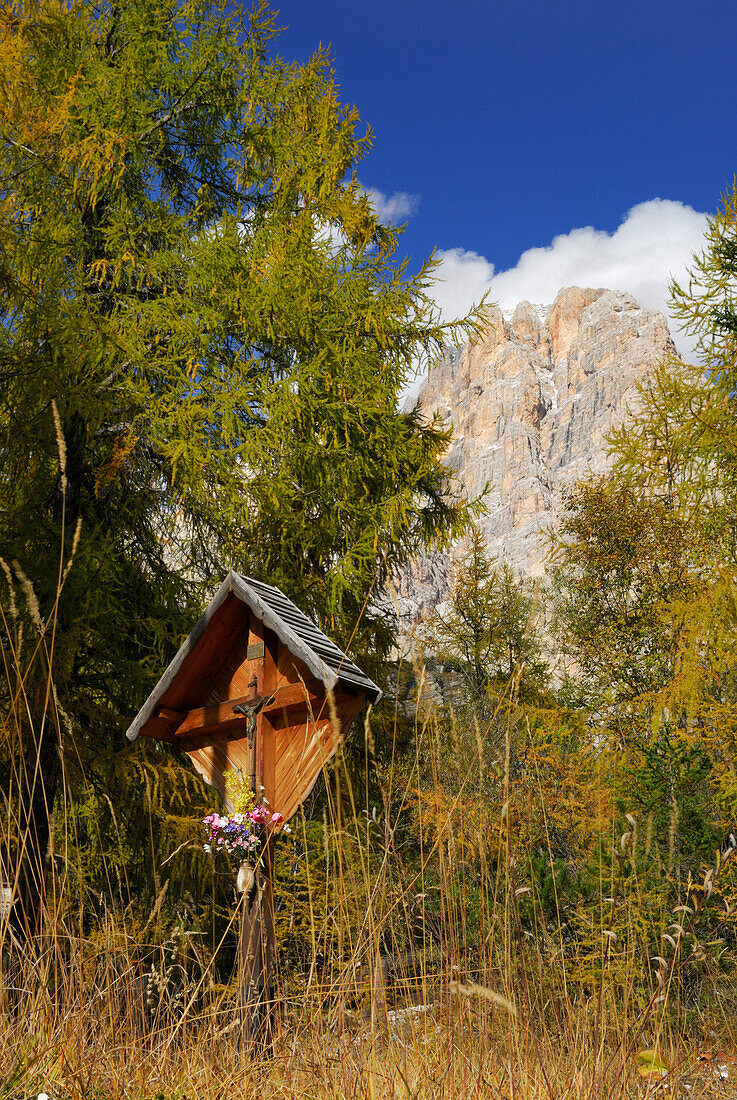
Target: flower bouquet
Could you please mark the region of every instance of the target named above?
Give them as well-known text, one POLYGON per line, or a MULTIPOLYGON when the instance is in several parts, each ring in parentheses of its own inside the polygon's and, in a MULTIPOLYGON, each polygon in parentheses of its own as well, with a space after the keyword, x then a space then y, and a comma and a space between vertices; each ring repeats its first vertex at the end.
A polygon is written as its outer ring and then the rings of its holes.
POLYGON ((255 804, 255 795, 250 786, 236 770, 230 770, 225 776, 227 796, 234 812, 227 816, 213 811, 202 820, 208 831, 207 841, 203 845, 205 851, 226 851, 241 860, 258 855, 265 827, 281 825, 286 832, 290 831, 281 813, 269 811, 264 798, 259 805, 255 804))

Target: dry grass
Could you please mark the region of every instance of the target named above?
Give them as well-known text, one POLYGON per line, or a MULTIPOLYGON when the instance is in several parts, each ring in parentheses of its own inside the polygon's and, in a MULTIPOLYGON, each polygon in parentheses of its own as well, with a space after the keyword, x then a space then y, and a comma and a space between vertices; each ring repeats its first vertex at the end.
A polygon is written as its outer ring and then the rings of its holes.
MULTIPOLYGON (((663 981, 644 986, 643 971, 632 958, 629 975, 616 965, 606 935, 598 958, 600 981, 575 980, 576 961, 547 950, 543 936, 515 938, 519 914, 506 867, 498 868, 485 904, 496 913, 482 951, 465 952, 458 896, 448 869, 433 908, 440 914, 446 951, 424 951, 414 969, 401 964, 388 981, 370 964, 382 947, 382 935, 408 882, 386 849, 372 862, 370 851, 345 853, 340 841, 345 832, 334 826, 328 830, 332 873, 342 890, 330 892, 328 909, 315 897, 314 960, 306 975, 280 975, 276 1041, 270 1058, 255 1058, 243 1047, 233 988, 213 985, 212 957, 191 952, 185 961, 160 942, 143 951, 138 931, 113 911, 92 939, 80 937, 64 920, 64 899, 58 895, 33 956, 4 953, 3 1003, 0 1015, 0 1097, 23 1099, 44 1093, 56 1100, 260 1097, 303 1098, 450 1098, 484 1097, 598 1100, 649 1096, 736 1097, 734 1068, 724 1052, 713 1062, 697 1060, 699 1047, 683 1025, 686 1006, 660 1003, 658 989, 675 983, 677 957, 667 958, 663 981), (637 1075, 636 1053, 656 1047, 668 1070, 648 1080, 637 1075), (184 979, 162 996, 167 968, 180 968, 184 979), (143 972, 138 960, 145 954, 154 969, 143 972), (365 867, 365 880, 356 879, 356 863, 365 867)), ((711 1022, 718 1036, 708 1042, 713 1055, 734 1031, 727 1013, 699 1024, 703 1031, 711 1022)))
POLYGON ((716 1065, 732 1065, 721 1057, 713 1064, 699 1063, 685 1047, 668 1044, 663 1052, 673 1070, 655 1086, 637 1076, 634 1060, 617 1047, 616 1030, 601 1044, 593 1042, 593 1021, 586 1014, 567 1020, 562 1031, 540 1031, 528 1021, 510 1021, 492 1007, 460 1004, 453 998, 441 999, 418 1017, 395 1015, 373 1028, 365 1022, 348 1023, 341 1031, 325 1029, 325 1015, 316 1007, 282 1010, 274 1057, 259 1062, 246 1056, 225 1021, 229 1013, 191 1020, 184 1026, 133 1028, 124 1013, 117 1017, 106 998, 91 997, 60 1012, 30 993, 17 1016, 4 1016, 0 1065, 4 1097, 29 1097, 44 1091, 55 1098, 130 1097, 208 1097, 254 1096, 334 1098, 449 1097, 567 1098, 642 1097, 649 1094, 709 1097, 736 1095, 731 1077, 724 1079, 716 1065))
MULTIPOLYGON (((233 984, 215 985, 214 955, 189 944, 176 950, 155 935, 163 892, 148 919, 132 924, 129 913, 109 908, 87 920, 83 903, 51 869, 42 931, 30 949, 12 945, 7 924, 0 926, 2 957, 0 1020, 0 1100, 48 1095, 55 1100, 265 1097, 365 1100, 484 1097, 596 1100, 650 1096, 737 1097, 737 1075, 728 1056, 736 1025, 727 982, 710 1001, 684 997, 681 980, 688 929, 664 942, 660 961, 650 965, 643 928, 644 888, 635 871, 623 886, 613 882, 614 865, 602 869, 599 894, 588 906, 589 946, 583 953, 565 945, 559 926, 534 910, 522 919, 520 906, 531 892, 524 848, 515 846, 510 775, 510 732, 501 746, 497 803, 473 777, 482 774, 483 738, 454 728, 447 743, 429 726, 416 741, 423 746, 400 779, 388 769, 380 814, 361 816, 365 798, 347 790, 348 772, 339 765, 331 781, 323 831, 326 880, 309 886, 311 960, 298 973, 278 974, 275 1045, 268 1059, 244 1050, 233 984), (396 845, 403 814, 410 814, 419 849, 411 866, 396 845), (427 792, 425 817, 392 783, 409 792, 433 767, 436 786, 427 792), (390 977, 377 964, 388 943, 410 945, 415 958, 399 961, 390 977), (449 798, 438 769, 455 743, 457 787, 449 798), (660 1061, 650 1079, 638 1074, 637 1053, 654 1048, 660 1061), (463 803, 463 821, 473 818, 475 833, 459 839, 456 811, 463 803), (493 863, 488 862, 484 839, 492 831, 497 839, 493 863), (471 929, 469 905, 473 904, 480 931, 471 929), (352 802, 353 821, 342 819, 352 802)), ((22 735, 12 708, 3 733, 10 762, 22 735)), ((20 785, 16 776, 5 796, 9 845, 19 818, 12 802, 20 785)), ((656 935, 673 924, 671 911, 655 915, 656 935)), ((711 897, 717 877, 712 871, 698 896, 711 897)), ((699 980, 716 988, 719 979, 701 967, 699 980)), ((621 851, 638 841, 612 836, 621 851)))

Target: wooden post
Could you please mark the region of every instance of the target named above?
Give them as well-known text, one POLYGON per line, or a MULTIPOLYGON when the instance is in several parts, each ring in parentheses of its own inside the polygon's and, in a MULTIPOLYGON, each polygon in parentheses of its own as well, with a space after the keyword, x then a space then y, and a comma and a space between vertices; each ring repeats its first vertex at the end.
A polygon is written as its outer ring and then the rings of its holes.
POLYGON ((243 1041, 251 1057, 269 1053, 273 1045, 275 1036, 273 968, 275 947, 272 871, 273 867, 273 838, 265 843, 261 858, 256 866, 249 865, 239 871, 238 885, 242 893, 242 911, 240 941, 241 970, 240 981, 240 1006, 243 1041))
MULTIPOLYGON (((240 941, 241 968, 240 993, 243 1041, 252 1057, 271 1052, 274 1039, 274 993, 273 970, 275 942, 273 890, 273 858, 275 837, 264 840, 255 865, 249 865, 239 871, 238 884, 243 896, 240 941)), ((258 654, 255 663, 255 693, 261 697, 276 686, 276 638, 256 619, 252 617, 249 634, 249 650, 258 654)), ((273 792, 273 775, 265 775, 273 755, 274 730, 265 715, 259 712, 256 719, 252 756, 252 782, 257 804, 261 804, 265 791, 273 792)))

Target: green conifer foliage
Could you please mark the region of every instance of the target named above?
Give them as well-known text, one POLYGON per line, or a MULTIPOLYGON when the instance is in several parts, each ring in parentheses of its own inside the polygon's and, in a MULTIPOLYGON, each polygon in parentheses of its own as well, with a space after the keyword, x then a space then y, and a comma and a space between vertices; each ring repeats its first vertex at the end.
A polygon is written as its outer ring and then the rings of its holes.
POLYGON ((379 224, 354 171, 371 142, 354 109, 339 104, 327 56, 319 52, 303 66, 275 59, 273 17, 262 4, 251 14, 223 0, 130 0, 123 5, 16 0, 0 12, 0 554, 15 582, 34 592, 37 607, 17 606, 35 640, 22 657, 28 698, 21 719, 31 755, 21 785, 33 784, 29 828, 42 850, 56 785, 60 711, 48 722, 50 669, 59 707, 94 746, 118 744, 127 721, 215 583, 231 564, 280 585, 346 645, 363 610, 362 645, 380 649, 391 639, 392 623, 372 610, 390 573, 414 549, 463 527, 465 506, 447 497, 446 431, 398 408, 411 363, 457 332, 435 324, 426 290, 432 264, 410 279, 396 258, 397 230, 379 224), (29 779, 40 751, 42 782, 29 779))
POLYGON ((515 576, 508 565, 497 565, 488 554, 484 536, 479 527, 473 527, 467 541, 464 557, 459 560, 446 611, 435 613, 431 626, 433 646, 442 662, 461 673, 469 699, 474 703, 489 697, 489 693, 503 692, 513 677, 518 676, 521 696, 533 696, 544 687, 548 670, 543 658, 534 620, 534 600, 527 586, 515 576))
POLYGON ((585 679, 590 692, 602 702, 617 703, 661 690, 675 675, 684 625, 681 617, 664 615, 665 608, 697 591, 698 567, 704 551, 700 538, 669 503, 637 494, 615 476, 579 484, 569 492, 557 545, 556 564, 552 571, 556 596, 558 639, 585 679))

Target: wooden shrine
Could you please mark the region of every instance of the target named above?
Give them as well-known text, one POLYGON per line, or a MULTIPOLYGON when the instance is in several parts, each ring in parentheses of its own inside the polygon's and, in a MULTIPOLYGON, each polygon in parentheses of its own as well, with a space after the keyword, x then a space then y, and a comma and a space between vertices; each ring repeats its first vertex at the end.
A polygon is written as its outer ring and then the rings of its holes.
MULTIPOLYGON (((289 820, 309 794, 325 765, 335 756, 341 737, 367 702, 376 703, 383 693, 336 645, 277 588, 230 572, 126 733, 131 742, 141 735, 165 741, 189 756, 199 774, 219 791, 226 803, 225 775, 231 768, 250 778, 257 798, 289 820)), ((273 937, 273 903, 271 885, 273 842, 278 826, 270 831, 270 838, 250 873, 238 875, 245 902, 242 934, 244 1015, 247 1037, 269 1041, 273 937)))

